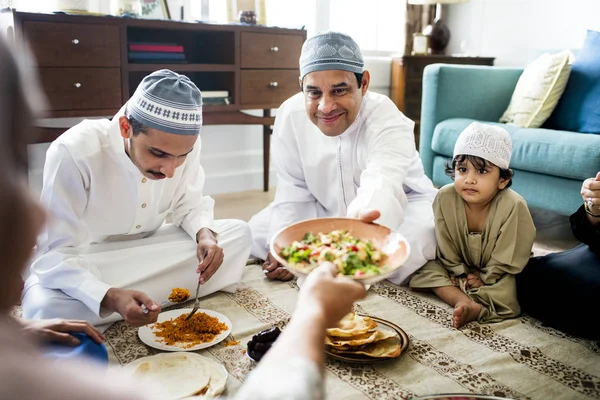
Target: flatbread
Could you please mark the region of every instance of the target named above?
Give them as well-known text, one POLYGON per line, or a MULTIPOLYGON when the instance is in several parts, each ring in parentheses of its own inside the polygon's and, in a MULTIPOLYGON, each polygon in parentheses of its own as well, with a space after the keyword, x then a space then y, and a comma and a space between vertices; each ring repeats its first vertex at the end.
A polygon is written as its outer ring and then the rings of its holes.
POLYGON ((369 344, 364 346, 359 349, 343 350, 331 348, 331 352, 342 354, 357 354, 364 355, 375 358, 391 358, 398 357, 401 353, 401 343, 395 338, 391 338, 384 340, 369 344))
POLYGON ((224 391, 227 377, 227 372, 223 366, 210 359, 194 353, 184 352, 175 352, 171 353, 163 353, 139 359, 126 366, 136 379, 148 380, 162 388, 165 392, 168 400, 177 400, 201 394, 208 398, 216 397, 224 391))
POLYGON ((208 387, 205 394, 206 397, 216 397, 222 393, 225 389, 228 375, 227 371, 223 366, 212 360, 208 358, 195 353, 186 353, 195 358, 198 363, 202 364, 203 368, 209 371, 210 375, 210 379, 208 387))
POLYGON ((332 337, 326 336, 325 343, 327 345, 334 348, 350 348, 365 345, 397 336, 397 332, 389 330, 384 331, 376 330, 372 332, 368 332, 365 334, 347 338, 332 337))
POLYGON ((331 337, 354 337, 359 335, 363 335, 373 330, 377 327, 377 323, 370 318, 357 315, 354 313, 349 313, 339 322, 336 328, 327 329, 327 335, 331 337))

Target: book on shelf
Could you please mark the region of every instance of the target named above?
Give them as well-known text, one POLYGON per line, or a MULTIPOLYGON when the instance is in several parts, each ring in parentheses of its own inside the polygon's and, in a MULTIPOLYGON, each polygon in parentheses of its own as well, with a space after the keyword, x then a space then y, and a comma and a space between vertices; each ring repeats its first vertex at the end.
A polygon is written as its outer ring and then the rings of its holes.
POLYGON ((153 62, 166 61, 168 62, 173 61, 185 61, 185 53, 172 53, 150 52, 129 52, 128 57, 130 61, 155 61, 153 62))
POLYGON ((129 43, 128 48, 130 52, 150 52, 173 53, 183 53, 184 51, 183 46, 175 44, 159 43, 129 43))
POLYGON ((202 91, 202 100, 204 105, 230 105, 229 91, 202 91))
POLYGON ((218 98, 229 97, 229 92, 227 91, 202 91, 202 97, 205 98, 218 98))

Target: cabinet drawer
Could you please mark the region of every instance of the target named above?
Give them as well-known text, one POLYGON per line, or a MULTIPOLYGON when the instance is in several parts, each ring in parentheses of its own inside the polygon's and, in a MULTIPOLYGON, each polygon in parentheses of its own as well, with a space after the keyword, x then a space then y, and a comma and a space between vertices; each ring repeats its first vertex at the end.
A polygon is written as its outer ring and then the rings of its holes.
POLYGON ((37 60, 37 65, 42 67, 47 66, 116 67, 120 66, 120 35, 118 26, 68 23, 24 21, 23 26, 24 34, 37 60))
POLYGON ((422 94, 422 80, 410 80, 406 82, 405 91, 405 101, 415 100, 420 102, 422 94))
POLYGON ((421 107, 421 103, 420 99, 411 99, 406 102, 406 110, 405 115, 411 119, 416 120, 420 119, 421 107))
POLYGON ((406 63, 405 68, 406 79, 422 79, 423 71, 426 66, 433 63, 432 62, 421 60, 412 60, 406 63))
POLYGON ((241 104, 258 104, 262 103, 269 104, 279 104, 300 91, 299 81, 298 83, 299 74, 299 70, 241 70, 241 104))
POLYGON ((122 104, 121 91, 121 74, 119 68, 38 68, 40 81, 48 99, 50 111, 65 110, 83 110, 120 108, 122 104))
POLYGON ((276 69, 283 68, 288 68, 299 69, 299 57, 304 40, 304 36, 294 35, 288 35, 241 32, 241 68, 272 68, 276 69))

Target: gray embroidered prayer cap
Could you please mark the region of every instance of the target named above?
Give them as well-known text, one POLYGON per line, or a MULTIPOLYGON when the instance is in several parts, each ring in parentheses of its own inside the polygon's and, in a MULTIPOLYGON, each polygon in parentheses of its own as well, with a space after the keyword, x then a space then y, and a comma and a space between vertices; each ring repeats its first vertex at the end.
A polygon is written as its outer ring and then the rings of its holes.
POLYGON ((201 92, 197 87, 188 77, 169 70, 165 69, 156 71, 145 77, 139 85, 127 104, 128 113, 137 120, 147 126, 167 133, 183 135, 199 135, 202 124, 202 105, 201 92))
POLYGON ((304 78, 305 75, 311 72, 329 70, 342 70, 354 73, 364 73, 364 61, 362 53, 357 43, 350 36, 339 32, 327 31, 307 39, 303 45, 300 60, 300 77, 304 78))
POLYGON ((508 169, 510 163, 512 152, 512 142, 509 134, 503 127, 473 122, 462 131, 455 144, 453 157, 460 155, 471 155, 480 157, 494 164, 502 169, 508 169))

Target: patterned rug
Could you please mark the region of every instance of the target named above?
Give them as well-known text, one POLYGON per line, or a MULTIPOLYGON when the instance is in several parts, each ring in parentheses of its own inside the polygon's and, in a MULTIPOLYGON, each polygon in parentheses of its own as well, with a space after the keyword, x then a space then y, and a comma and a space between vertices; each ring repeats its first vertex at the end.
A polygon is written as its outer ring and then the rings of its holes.
MULTIPOLYGON (((451 327, 451 308, 434 296, 415 293, 406 288, 383 282, 370 288, 367 298, 357 304, 358 311, 392 321, 404 329, 410 337, 410 346, 398 359, 370 365, 353 365, 330 359, 326 365, 326 390, 330 399, 405 399, 435 393, 473 393, 501 396, 518 399, 579 399, 600 398, 600 347, 598 343, 579 339, 544 326, 538 321, 526 316, 494 324, 483 325, 471 323, 459 330, 451 327)), ((282 327, 288 322, 296 301, 298 288, 295 282, 268 282, 258 266, 251 265, 246 267, 241 285, 235 294, 219 293, 201 299, 201 308, 214 310, 224 314, 232 321, 232 336, 225 341, 238 340, 240 345, 226 346, 220 344, 198 352, 223 364, 229 372, 226 394, 233 395, 255 365, 245 354, 244 349, 253 334, 274 325, 282 327)), ((160 351, 145 346, 137 337, 137 330, 120 323, 114 325, 105 333, 111 362, 123 364, 160 351)), ((179 307, 190 307, 191 301, 179 307)))

